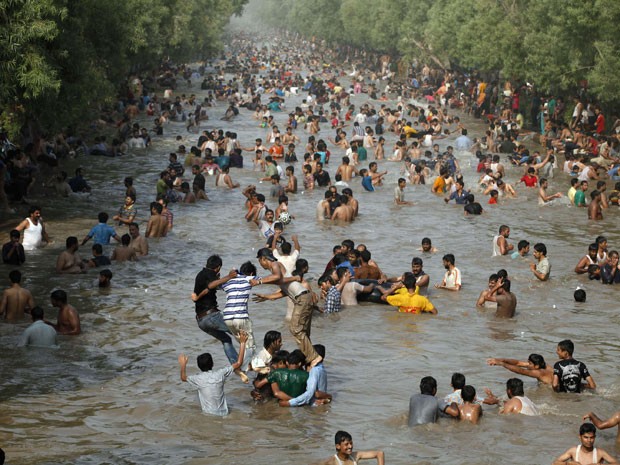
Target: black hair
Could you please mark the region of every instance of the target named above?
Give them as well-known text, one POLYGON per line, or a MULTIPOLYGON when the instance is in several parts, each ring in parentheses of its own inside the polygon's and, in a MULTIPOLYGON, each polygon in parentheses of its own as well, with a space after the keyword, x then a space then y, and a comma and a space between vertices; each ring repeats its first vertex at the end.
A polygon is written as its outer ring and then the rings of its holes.
POLYGON ((572 356, 574 351, 574 344, 571 340, 567 339, 568 340, 563 340, 558 343, 558 347, 562 350, 567 352, 570 356, 572 356))
POLYGON ((423 266, 423 260, 421 258, 417 257, 413 257, 411 264, 412 266, 417 265, 423 266))
POLYGON ((78 240, 77 237, 73 236, 69 236, 66 240, 66 247, 67 249, 73 246, 78 244, 78 240))
POLYGON ((455 264, 455 258, 453 254, 445 254, 442 259, 453 265, 455 264))
POLYGON ((522 379, 516 378, 510 378, 506 383, 507 390, 511 391, 512 396, 524 396, 523 383, 522 379))
POLYGON ((289 242, 286 241, 282 243, 281 248, 282 252, 284 255, 288 255, 291 253, 292 249, 292 244, 289 242))
POLYGON ((459 373, 454 373, 452 376, 451 381, 452 387, 456 389, 461 389, 465 386, 466 380, 465 376, 463 374, 459 373))
POLYGON ((198 367, 201 371, 206 372, 212 370, 213 366, 213 360, 211 354, 207 353, 203 353, 197 357, 197 363, 198 367))
POLYGON ((326 350, 324 345, 320 344, 314 344, 313 347, 314 349, 320 357, 324 360, 325 358, 326 350))
POLYGON ((434 396, 436 392, 437 388, 437 383, 435 379, 431 376, 427 376, 422 378, 420 382, 420 388, 421 394, 425 394, 434 396))
POLYGON ((263 346, 266 349, 270 347, 275 341, 280 340, 281 340, 281 334, 279 331, 271 330, 266 332, 264 337, 263 346))
POLYGON ((33 321, 42 320, 44 319, 44 309, 39 306, 35 306, 35 307, 31 309, 30 313, 33 321))
POLYGON ((101 254, 103 253, 103 248, 101 244, 95 244, 92 246, 92 250, 94 254, 102 255, 101 254))
POLYGON ((352 437, 348 432, 342 431, 338 431, 335 435, 335 444, 338 445, 345 441, 353 442, 352 441, 352 437))
POLYGON ((576 289, 574 293, 574 298, 576 302, 585 302, 586 300, 586 291, 582 289, 576 289))
POLYGON ((461 390, 461 396, 464 402, 473 402, 476 396, 476 391, 474 387, 470 385, 465 385, 461 390))
POLYGON ((252 262, 248 261, 242 264, 239 269, 240 273, 246 276, 256 276, 257 272, 257 270, 255 266, 252 262))
POLYGON ((206 267, 207 269, 214 270, 219 267, 221 267, 223 263, 221 257, 218 255, 211 255, 207 260, 206 267))
POLYGON ((292 365, 292 364, 299 365, 303 365, 305 361, 306 357, 300 349, 296 349, 290 353, 287 358, 287 364, 292 365))
POLYGON ((272 357, 271 361, 271 365, 275 365, 284 362, 285 364, 289 355, 289 352, 285 350, 278 350, 272 357))
POLYGON ((98 215, 98 221, 101 223, 105 223, 108 221, 109 217, 109 215, 105 212, 100 212, 98 215))
POLYGON ((587 422, 589 423, 584 423, 580 426, 579 433, 580 436, 584 435, 588 433, 592 433, 592 434, 596 435, 596 428, 594 424, 587 422))
POLYGON ((9 279, 11 282, 12 283, 20 283, 21 281, 22 275, 20 271, 18 270, 12 270, 9 274, 9 279))
POLYGON ((541 243, 538 243, 534 245, 534 250, 538 252, 543 254, 545 257, 547 254, 547 250, 545 244, 541 243))
POLYGON ((99 272, 99 275, 104 277, 108 279, 109 280, 111 280, 113 276, 112 272, 108 269, 104 269, 99 272))
POLYGON ((517 246, 518 250, 521 250, 529 246, 531 244, 526 240, 520 240, 517 246))
POLYGON ((53 291, 50 296, 52 300, 56 300, 61 302, 62 303, 67 303, 67 293, 63 290, 60 289, 53 291))
POLYGON ((543 356, 538 354, 530 354, 528 358, 528 361, 537 366, 541 369, 545 369, 547 365, 543 356))
POLYGON ((131 240, 131 236, 128 234, 123 234, 125 235, 121 236, 121 244, 127 246, 130 244, 131 240))

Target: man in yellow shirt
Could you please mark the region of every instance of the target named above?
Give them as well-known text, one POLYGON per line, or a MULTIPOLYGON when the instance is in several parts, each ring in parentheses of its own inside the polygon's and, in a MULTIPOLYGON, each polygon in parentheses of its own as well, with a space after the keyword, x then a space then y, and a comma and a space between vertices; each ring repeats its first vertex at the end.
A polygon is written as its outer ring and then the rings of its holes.
POLYGON ((391 288, 385 289, 378 287, 375 289, 380 289, 382 293, 382 299, 392 306, 399 307, 399 312, 419 314, 423 312, 434 314, 438 314, 437 310, 427 297, 419 295, 419 289, 416 285, 416 278, 410 271, 403 274, 403 281, 394 284, 391 288))

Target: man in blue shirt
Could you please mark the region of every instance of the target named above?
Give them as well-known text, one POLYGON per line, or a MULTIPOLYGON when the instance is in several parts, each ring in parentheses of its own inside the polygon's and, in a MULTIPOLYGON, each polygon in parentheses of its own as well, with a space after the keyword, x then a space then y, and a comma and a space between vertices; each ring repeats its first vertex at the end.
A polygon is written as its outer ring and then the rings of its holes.
POLYGON ((92 238, 94 238, 94 244, 108 245, 112 236, 117 242, 120 242, 120 238, 115 231, 113 227, 107 225, 108 218, 109 218, 108 214, 104 212, 100 212, 98 215, 98 219, 99 223, 94 227, 90 231, 83 240, 81 244, 83 245, 87 242, 92 238))
MULTIPOLYGON (((326 392, 327 388, 327 376, 322 361, 310 370, 308 379, 306 385, 306 391, 300 395, 290 400, 280 400, 279 403, 281 407, 294 407, 309 404, 322 404, 331 402, 332 396, 326 392)), ((317 353, 325 360, 325 346, 316 343, 313 347, 317 353)))

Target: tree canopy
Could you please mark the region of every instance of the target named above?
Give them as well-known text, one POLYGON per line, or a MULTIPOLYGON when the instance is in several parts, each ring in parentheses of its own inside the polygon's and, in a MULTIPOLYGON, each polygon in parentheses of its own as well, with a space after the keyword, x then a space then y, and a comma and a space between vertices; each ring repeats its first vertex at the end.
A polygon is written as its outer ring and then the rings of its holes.
POLYGON ((0 5, 0 125, 14 136, 27 121, 35 120, 46 129, 54 130, 95 116, 100 104, 114 98, 124 80, 133 72, 152 69, 168 57, 179 63, 207 58, 221 47, 220 36, 231 15, 242 13, 246 0, 3 0, 0 5))
POLYGON ((540 90, 553 93, 574 91, 581 83, 587 82, 590 92, 601 102, 620 103, 620 58, 617 52, 620 42, 614 27, 620 18, 620 3, 614 0, 586 0, 581 2, 560 0, 419 0, 413 3, 402 0, 360 0, 306 1, 260 0, 264 14, 263 20, 272 27, 298 32, 306 37, 394 54, 413 60, 430 61, 448 67, 450 63, 481 72, 500 73, 507 78, 535 83, 540 90))

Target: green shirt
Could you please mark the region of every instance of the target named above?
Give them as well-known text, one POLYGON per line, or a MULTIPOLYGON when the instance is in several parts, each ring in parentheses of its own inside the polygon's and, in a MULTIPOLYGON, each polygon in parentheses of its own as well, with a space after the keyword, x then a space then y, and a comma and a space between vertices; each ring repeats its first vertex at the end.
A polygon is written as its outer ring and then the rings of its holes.
POLYGON ((305 371, 298 369, 293 370, 285 369, 276 369, 269 374, 267 379, 269 383, 277 382, 280 389, 282 391, 293 398, 297 397, 306 391, 306 384, 309 374, 305 371))
POLYGON ((358 155, 358 159, 359 161, 363 161, 367 160, 367 151, 364 147, 360 146, 357 151, 358 155))
POLYGON ((271 178, 271 176, 278 174, 278 172, 277 168, 274 164, 270 163, 266 165, 265 172, 266 177, 271 178))
POLYGON ((577 206, 583 205, 586 206, 585 193, 582 189, 578 189, 575 194, 574 199, 574 204, 577 206))

